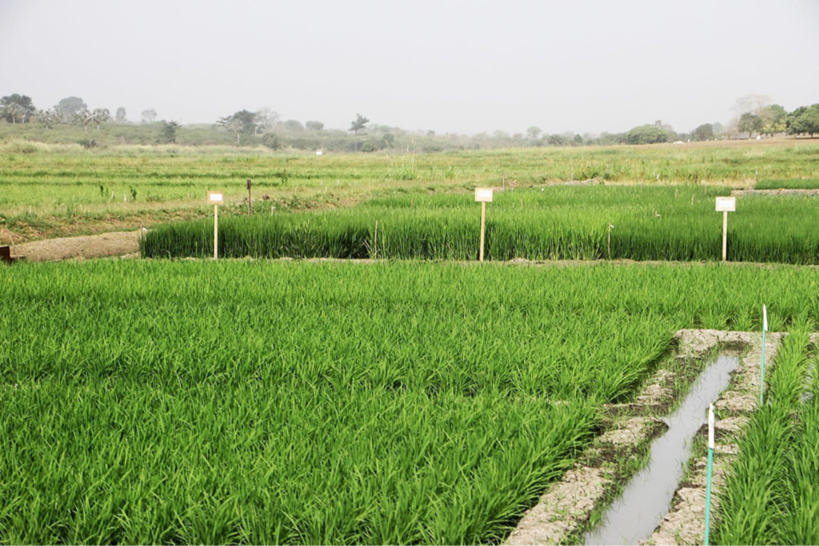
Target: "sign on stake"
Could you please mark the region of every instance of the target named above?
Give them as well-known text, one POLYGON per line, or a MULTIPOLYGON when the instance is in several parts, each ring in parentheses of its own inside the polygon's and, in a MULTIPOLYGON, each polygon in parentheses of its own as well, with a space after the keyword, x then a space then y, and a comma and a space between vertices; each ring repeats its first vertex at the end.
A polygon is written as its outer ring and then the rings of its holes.
POLYGON ((736 208, 736 197, 716 197, 716 203, 715 210, 718 212, 723 212, 723 233, 722 256, 722 260, 723 262, 727 261, 727 238, 728 216, 728 212, 735 212, 736 208))
POLYGON ((486 208, 486 203, 493 201, 493 188, 475 188, 475 202, 481 202, 482 207, 481 212, 480 244, 480 250, 479 259, 482 263, 484 260, 485 226, 486 208))
POLYGON ((214 206, 214 259, 218 259, 218 206, 224 203, 224 196, 223 192, 208 192, 208 203, 213 204, 214 206))

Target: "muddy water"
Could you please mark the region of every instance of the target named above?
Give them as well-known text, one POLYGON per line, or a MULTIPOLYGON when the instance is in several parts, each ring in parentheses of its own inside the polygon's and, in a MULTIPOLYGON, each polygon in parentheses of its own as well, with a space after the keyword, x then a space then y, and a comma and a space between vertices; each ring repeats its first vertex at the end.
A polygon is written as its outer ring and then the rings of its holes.
POLYGON ((690 456, 692 441, 697 431, 706 421, 707 408, 718 399, 719 395, 729 385, 731 372, 738 367, 739 357, 724 355, 710 363, 692 386, 689 393, 679 408, 665 420, 669 427, 666 433, 652 443, 649 463, 630 480, 622 494, 607 511, 598 527, 585 536, 585 545, 612 545, 635 544, 639 541, 648 539, 669 509, 674 494, 683 475, 684 467, 690 456))

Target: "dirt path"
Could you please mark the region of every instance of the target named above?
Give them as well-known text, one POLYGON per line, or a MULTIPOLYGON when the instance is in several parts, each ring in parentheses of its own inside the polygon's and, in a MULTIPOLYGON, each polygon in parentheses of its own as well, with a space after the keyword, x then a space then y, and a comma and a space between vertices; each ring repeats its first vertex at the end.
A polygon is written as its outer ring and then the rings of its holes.
POLYGON ((95 235, 52 239, 37 241, 16 245, 11 249, 12 257, 25 257, 26 261, 36 262, 55 261, 76 258, 81 259, 120 256, 136 256, 139 250, 138 240, 141 230, 126 232, 114 232, 95 235))
MULTIPOLYGON (((11 248, 12 257, 24 257, 28 261, 37 262, 106 257, 136 257, 138 253, 138 239, 142 229, 132 231, 112 232, 93 235, 47 239, 14 245, 11 248)), ((516 258, 508 261, 489 261, 487 264, 527 267, 574 267, 612 265, 672 266, 692 267, 708 263, 717 264, 721 262, 671 261, 639 261, 624 259, 604 260, 529 260, 521 258, 516 258)), ((360 264, 376 264, 388 261, 384 259, 294 258, 265 259, 272 262, 281 261, 300 261, 317 263, 330 262, 344 262, 360 264)), ((762 268, 774 268, 784 265, 775 263, 737 262, 724 262, 721 266, 754 266, 762 268)), ((482 266, 478 261, 434 260, 416 260, 422 263, 449 263, 472 267, 482 266)), ((797 267, 808 268, 819 268, 819 266, 805 265, 797 267)))

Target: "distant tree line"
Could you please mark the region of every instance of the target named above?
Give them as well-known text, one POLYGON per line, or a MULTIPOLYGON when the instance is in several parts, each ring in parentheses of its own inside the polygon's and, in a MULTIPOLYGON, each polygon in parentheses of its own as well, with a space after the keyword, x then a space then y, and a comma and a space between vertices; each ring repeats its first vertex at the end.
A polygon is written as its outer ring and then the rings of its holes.
MULTIPOLYGON (((7 123, 15 124, 38 123, 50 130, 58 125, 74 125, 82 127, 85 133, 90 125, 99 131, 100 127, 106 124, 129 125, 125 107, 118 107, 113 118, 108 108, 98 108, 90 109, 81 97, 71 96, 61 99, 58 104, 48 109, 37 109, 29 96, 18 94, 13 94, 0 98, 0 118, 7 123)), ((179 123, 162 121, 156 142, 175 142, 176 130, 180 127, 179 123)), ((141 114, 141 120, 143 124, 150 124, 156 122, 157 114, 154 109, 146 109, 141 114)))
POLYGON ((123 126, 116 136, 120 142, 155 143, 180 143, 192 145, 229 144, 240 146, 265 146, 271 149, 323 150, 341 152, 375 152, 381 150, 432 152, 448 150, 521 147, 576 146, 630 144, 636 145, 683 141, 700 141, 731 138, 749 138, 779 134, 819 136, 819 104, 798 107, 791 112, 761 96, 753 95, 738 99, 735 109, 738 115, 725 126, 719 123, 705 123, 686 133, 678 133, 669 125, 660 121, 635 127, 624 133, 578 134, 568 132, 549 134, 532 125, 525 132, 510 134, 503 131, 465 135, 451 133, 437 134, 433 131, 407 131, 400 128, 370 123, 369 119, 360 113, 352 120, 348 130, 327 129, 321 121, 309 120, 303 123, 294 119, 282 120, 279 113, 269 108, 254 110, 243 109, 218 119, 213 125, 183 126, 174 121, 158 120, 154 108, 141 111, 141 124, 130 123, 124 106, 117 108, 113 117, 106 108, 90 109, 80 97, 72 96, 64 98, 51 108, 44 110, 37 109, 29 96, 18 94, 0 97, 0 118, 8 124, 30 125, 37 124, 48 130, 60 125, 74 125, 87 134, 89 125, 98 132, 105 126, 123 126))

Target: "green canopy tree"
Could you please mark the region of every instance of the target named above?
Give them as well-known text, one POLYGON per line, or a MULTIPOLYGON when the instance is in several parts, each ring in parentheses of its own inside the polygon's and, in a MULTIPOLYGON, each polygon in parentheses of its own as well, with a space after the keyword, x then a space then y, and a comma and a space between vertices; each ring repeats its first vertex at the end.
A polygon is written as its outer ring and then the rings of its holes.
POLYGON ((769 135, 786 132, 786 126, 785 121, 788 115, 786 110, 781 105, 773 104, 762 109, 758 115, 763 121, 763 125, 762 132, 769 135))
POLYGON ((53 108, 60 113, 62 119, 67 120, 71 120, 78 114, 83 111, 89 109, 85 103, 80 97, 72 96, 61 99, 58 104, 53 108))
POLYGON ((786 117, 786 132, 791 135, 808 134, 812 137, 816 134, 819 134, 819 104, 815 104, 810 106, 803 106, 798 108, 786 117))
POLYGON ((750 139, 754 133, 759 133, 763 130, 764 123, 761 117, 755 114, 748 112, 741 114, 737 127, 740 132, 747 132, 750 139))
POLYGON ((164 121, 164 119, 161 123, 160 134, 158 141, 161 143, 176 143, 177 136, 177 132, 181 125, 174 121, 164 121))
POLYGON ((626 135, 625 140, 627 144, 650 144, 668 142, 670 138, 669 132, 663 127, 655 125, 645 125, 636 127, 630 130, 626 135))
POLYGON ((247 134, 252 135, 256 133, 257 123, 257 113, 251 112, 245 109, 243 109, 231 115, 217 119, 217 125, 227 130, 236 134, 238 146, 241 141, 241 134, 247 134))
POLYGON ((282 125, 285 130, 292 132, 299 132, 304 131, 305 127, 300 121, 291 119, 283 122, 282 125))
POLYGON ((703 141, 708 140, 714 137, 714 132, 712 124, 702 124, 695 129, 692 133, 692 139, 696 141, 703 141))
POLYGON ((30 97, 16 93, 0 98, 0 117, 6 121, 13 124, 18 123, 25 123, 26 120, 31 118, 36 113, 36 109, 30 97))
POLYGON ((355 149, 357 152, 357 137, 359 133, 364 131, 367 123, 369 123, 370 120, 359 113, 357 113, 357 117, 351 124, 349 131, 352 131, 354 134, 354 143, 355 149))

